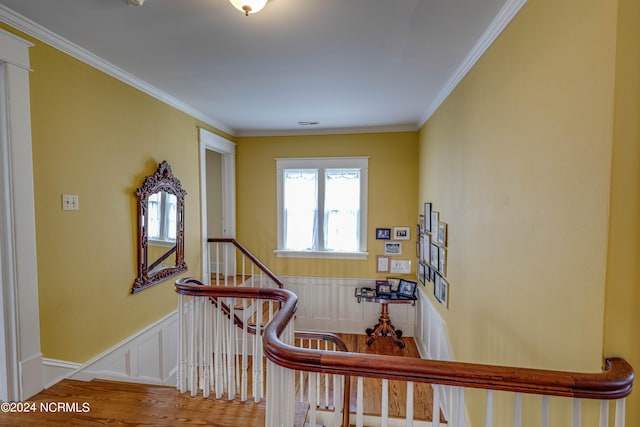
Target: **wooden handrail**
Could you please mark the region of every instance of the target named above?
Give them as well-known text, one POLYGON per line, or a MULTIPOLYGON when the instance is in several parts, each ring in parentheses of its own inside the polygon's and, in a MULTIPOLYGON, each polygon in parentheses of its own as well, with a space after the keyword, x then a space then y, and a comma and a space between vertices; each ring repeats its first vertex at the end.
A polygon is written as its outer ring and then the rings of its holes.
POLYGON ((274 300, 281 302, 281 307, 263 332, 264 353, 272 362, 289 369, 342 375, 380 378, 464 387, 536 394, 595 399, 616 399, 628 396, 632 390, 634 375, 633 368, 622 358, 606 359, 602 373, 583 373, 445 361, 367 354, 338 352, 298 348, 282 342, 279 337, 295 314, 298 304, 297 296, 286 289, 220 287, 204 286, 194 279, 181 279, 176 282, 176 292, 183 295, 207 297, 238 297, 274 300), (393 366, 393 370, 381 370, 381 366, 393 366))
POLYGON ((231 243, 252 262, 272 280, 274 281, 279 288, 284 288, 284 285, 280 279, 263 264, 252 254, 243 246, 233 238, 208 238, 207 241, 209 243, 231 243))

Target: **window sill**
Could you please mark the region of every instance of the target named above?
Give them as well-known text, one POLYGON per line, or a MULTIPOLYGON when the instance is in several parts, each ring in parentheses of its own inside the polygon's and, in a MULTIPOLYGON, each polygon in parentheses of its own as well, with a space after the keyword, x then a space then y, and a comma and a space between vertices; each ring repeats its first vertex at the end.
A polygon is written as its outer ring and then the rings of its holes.
POLYGON ((302 251, 280 250, 274 250, 278 258, 313 258, 336 259, 340 259, 363 260, 368 258, 368 252, 348 252, 326 251, 302 251))

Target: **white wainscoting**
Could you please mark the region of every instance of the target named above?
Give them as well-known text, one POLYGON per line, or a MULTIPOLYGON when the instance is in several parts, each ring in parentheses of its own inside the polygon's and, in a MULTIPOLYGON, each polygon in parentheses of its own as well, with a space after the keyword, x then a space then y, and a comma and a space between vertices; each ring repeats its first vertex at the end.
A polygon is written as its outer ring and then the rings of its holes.
MULTIPOLYGON (((286 288, 297 294, 299 301, 299 305, 295 321, 295 329, 345 333, 364 334, 365 329, 377 324, 380 313, 380 303, 358 302, 354 295, 356 288, 365 286, 375 288, 375 279, 361 279, 339 278, 285 276, 281 278, 286 288)), ((402 330, 404 336, 413 336, 414 331, 416 307, 409 304, 389 304, 389 311, 392 324, 398 329, 402 330)))
POLYGON ((122 381, 161 385, 176 385, 177 363, 177 312, 174 311, 148 327, 129 337, 86 363, 82 364, 52 359, 43 359, 43 376, 46 388, 65 378, 70 378, 88 381, 95 378, 122 381))

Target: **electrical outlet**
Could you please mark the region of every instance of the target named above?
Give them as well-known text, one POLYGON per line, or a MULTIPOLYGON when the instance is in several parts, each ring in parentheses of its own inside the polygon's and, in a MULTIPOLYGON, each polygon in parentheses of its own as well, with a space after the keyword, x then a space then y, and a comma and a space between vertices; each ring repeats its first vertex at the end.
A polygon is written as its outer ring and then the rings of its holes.
POLYGON ((65 210, 79 210, 78 195, 73 195, 63 194, 62 197, 62 209, 65 210))

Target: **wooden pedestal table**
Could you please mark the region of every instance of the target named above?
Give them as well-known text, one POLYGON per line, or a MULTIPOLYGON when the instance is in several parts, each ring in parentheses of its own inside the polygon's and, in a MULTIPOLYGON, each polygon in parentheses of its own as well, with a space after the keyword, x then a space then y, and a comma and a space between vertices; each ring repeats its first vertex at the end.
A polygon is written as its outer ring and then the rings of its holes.
POLYGON ((381 306, 381 311, 378 323, 371 328, 367 328, 365 332, 369 337, 366 342, 370 346, 379 336, 390 336, 393 340, 400 348, 404 348, 405 344, 401 339, 402 335, 402 331, 394 327, 389 316, 389 304, 408 304, 415 305, 416 298, 401 297, 394 293, 387 295, 371 296, 362 294, 359 289, 356 289, 356 296, 359 304, 362 300, 369 302, 379 303, 381 306))

